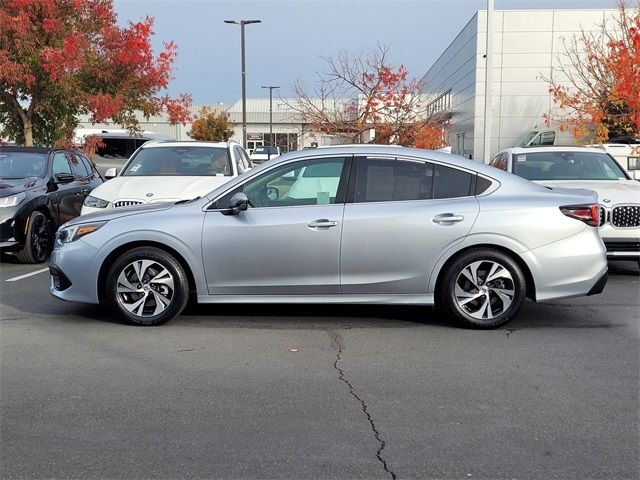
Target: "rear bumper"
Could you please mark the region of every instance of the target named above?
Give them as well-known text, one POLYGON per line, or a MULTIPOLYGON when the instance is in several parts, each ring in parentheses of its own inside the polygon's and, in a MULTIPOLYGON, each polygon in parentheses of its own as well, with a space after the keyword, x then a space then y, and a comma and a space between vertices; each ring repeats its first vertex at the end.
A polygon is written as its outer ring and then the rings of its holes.
POLYGON ((605 272, 591 289, 587 294, 587 296, 589 296, 599 294, 603 292, 606 284, 608 280, 608 271, 605 271, 605 272))
POLYGON ((607 260, 605 247, 596 229, 587 226, 581 233, 520 254, 529 267, 534 280, 536 289, 535 296, 536 301, 546 301, 556 299, 592 295, 600 293, 604 287, 607 277, 607 260))

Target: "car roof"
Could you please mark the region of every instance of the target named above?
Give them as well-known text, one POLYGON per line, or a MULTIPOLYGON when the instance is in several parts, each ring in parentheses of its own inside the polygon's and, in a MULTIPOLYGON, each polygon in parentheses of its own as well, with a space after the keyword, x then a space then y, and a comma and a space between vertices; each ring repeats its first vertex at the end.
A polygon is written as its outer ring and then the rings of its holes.
POLYGON ((62 150, 58 148, 38 147, 33 147, 11 146, 0 146, 0 151, 9 152, 19 152, 42 153, 48 153, 55 150, 62 150))
POLYGON ((211 147, 226 148, 237 143, 233 142, 223 142, 201 141, 151 141, 142 145, 141 148, 145 149, 150 148, 155 148, 174 147, 178 146, 207 147, 211 147))
POLYGON ((294 159, 300 159, 326 156, 331 154, 349 156, 354 154, 387 157, 402 157, 409 158, 413 157, 423 160, 430 160, 472 170, 487 176, 500 180, 505 174, 510 179, 515 176, 488 165, 453 154, 432 150, 391 145, 363 144, 349 145, 327 146, 285 153, 255 168, 260 169, 294 159))
POLYGON ((502 150, 503 151, 508 151, 514 154, 521 154, 541 152, 563 152, 561 151, 570 152, 578 152, 605 153, 602 148, 595 147, 573 146, 555 146, 525 147, 513 147, 502 150))

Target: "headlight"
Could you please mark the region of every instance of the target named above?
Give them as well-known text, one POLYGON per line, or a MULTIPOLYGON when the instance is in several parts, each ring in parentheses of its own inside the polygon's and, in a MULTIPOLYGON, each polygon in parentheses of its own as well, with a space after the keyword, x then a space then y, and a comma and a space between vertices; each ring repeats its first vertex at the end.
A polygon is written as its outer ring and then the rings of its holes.
POLYGON ((62 228, 57 232, 57 241, 60 243, 69 243, 94 232, 101 228, 107 222, 97 222, 93 223, 85 223, 62 228))
POLYGON ((11 207, 16 206, 22 202, 26 198, 26 194, 23 192, 14 195, 0 198, 0 207, 11 207))
POLYGON ((105 208, 108 206, 109 202, 105 200, 95 197, 89 195, 85 198, 84 205, 85 206, 96 208, 105 208))

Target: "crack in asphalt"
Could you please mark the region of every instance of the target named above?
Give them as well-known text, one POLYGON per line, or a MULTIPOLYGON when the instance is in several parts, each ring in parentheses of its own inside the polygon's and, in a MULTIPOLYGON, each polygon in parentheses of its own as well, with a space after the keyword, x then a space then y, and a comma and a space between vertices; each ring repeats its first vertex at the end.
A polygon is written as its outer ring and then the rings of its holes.
POLYGON ((386 444, 377 428, 365 402, 358 394, 352 384, 346 378, 343 370, 337 365, 340 361, 344 345, 341 335, 331 330, 326 330, 332 342, 332 347, 336 352, 336 359, 333 365, 334 369, 338 372, 340 381, 344 383, 349 387, 350 393, 361 405, 362 410, 368 421, 373 432, 375 438, 379 445, 376 454, 376 458, 381 464, 385 472, 389 474, 393 480, 397 479, 396 473, 390 468, 382 454, 386 444))

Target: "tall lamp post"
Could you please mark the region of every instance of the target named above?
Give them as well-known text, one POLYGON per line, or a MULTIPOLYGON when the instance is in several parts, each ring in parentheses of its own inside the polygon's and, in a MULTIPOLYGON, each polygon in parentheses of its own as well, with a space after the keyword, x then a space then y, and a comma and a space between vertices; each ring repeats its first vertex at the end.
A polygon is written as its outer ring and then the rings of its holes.
POLYGON ((246 119, 246 79, 245 56, 245 24, 261 23, 261 20, 224 20, 224 23, 241 25, 241 59, 242 81, 242 145, 246 150, 247 144, 246 119))
POLYGON ((277 86, 273 86, 269 85, 270 86, 261 86, 261 88, 265 89, 269 88, 269 117, 270 131, 269 129, 270 139, 269 146, 273 146, 274 145, 273 136, 273 119, 272 112, 273 114, 272 105, 272 93, 274 89, 278 89, 281 87, 277 86))

